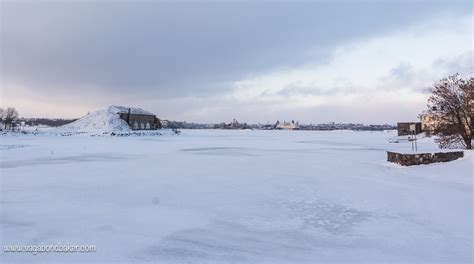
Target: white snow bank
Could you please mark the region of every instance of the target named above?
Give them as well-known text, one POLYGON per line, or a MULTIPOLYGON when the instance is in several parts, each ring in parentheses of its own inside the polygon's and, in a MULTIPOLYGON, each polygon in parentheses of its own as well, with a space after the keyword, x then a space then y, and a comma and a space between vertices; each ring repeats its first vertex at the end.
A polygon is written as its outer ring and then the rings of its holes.
POLYGON ((137 108, 121 106, 107 106, 96 111, 88 114, 84 116, 76 121, 66 125, 57 128, 59 132, 87 133, 95 133, 128 132, 133 131, 126 122, 120 118, 118 113, 127 113, 129 108, 130 108, 132 114, 146 114, 153 115, 153 113, 144 110, 140 108, 137 108))

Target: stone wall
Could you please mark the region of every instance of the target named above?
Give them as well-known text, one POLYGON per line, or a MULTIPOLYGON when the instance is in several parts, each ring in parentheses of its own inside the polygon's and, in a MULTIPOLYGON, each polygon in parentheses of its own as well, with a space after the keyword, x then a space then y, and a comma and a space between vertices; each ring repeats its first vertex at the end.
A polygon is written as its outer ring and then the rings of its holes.
POLYGON ((455 160, 460 158, 464 156, 464 151, 449 152, 427 153, 409 154, 405 154, 387 151, 387 161, 399 164, 404 166, 408 166, 424 164, 429 164, 439 162, 447 162, 455 160))

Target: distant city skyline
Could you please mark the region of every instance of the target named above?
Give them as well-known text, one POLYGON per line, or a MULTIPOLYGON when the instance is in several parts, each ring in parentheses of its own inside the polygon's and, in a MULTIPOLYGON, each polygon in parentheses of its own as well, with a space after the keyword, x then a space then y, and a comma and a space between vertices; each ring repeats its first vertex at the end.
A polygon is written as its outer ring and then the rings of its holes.
POLYGON ((23 117, 77 118, 107 105, 136 106, 153 112, 162 119, 202 123, 231 122, 235 117, 239 122, 258 123, 295 120, 306 124, 331 122, 377 124, 393 124, 399 121, 414 121, 426 107, 427 89, 439 79, 455 73, 472 77, 474 69, 473 30, 474 17, 472 3, 468 1, 363 1, 265 2, 181 2, 143 1, 136 2, 54 1, 0 1, 1 20, 0 30, 1 107, 14 106, 23 117))

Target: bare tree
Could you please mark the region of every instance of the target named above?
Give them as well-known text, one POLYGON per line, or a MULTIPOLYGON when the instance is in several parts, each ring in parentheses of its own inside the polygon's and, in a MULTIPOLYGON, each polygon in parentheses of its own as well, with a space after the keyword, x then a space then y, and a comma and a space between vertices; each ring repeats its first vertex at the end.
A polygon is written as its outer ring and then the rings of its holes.
POLYGON ((18 118, 18 113, 16 109, 12 107, 8 107, 4 112, 3 116, 4 128, 6 129, 10 129, 13 127, 14 123, 18 118))
POLYGON ((3 125, 4 121, 3 122, 4 119, 4 114, 5 112, 3 108, 0 108, 0 123, 2 123, 3 125))
POLYGON ((472 112, 472 107, 474 96, 474 78, 463 79, 456 74, 439 80, 431 89, 432 93, 428 100, 428 109, 426 113, 436 120, 436 124, 433 129, 434 134, 437 135, 436 141, 441 148, 450 148, 462 146, 468 149, 472 148, 471 142, 473 133, 471 120, 472 112))

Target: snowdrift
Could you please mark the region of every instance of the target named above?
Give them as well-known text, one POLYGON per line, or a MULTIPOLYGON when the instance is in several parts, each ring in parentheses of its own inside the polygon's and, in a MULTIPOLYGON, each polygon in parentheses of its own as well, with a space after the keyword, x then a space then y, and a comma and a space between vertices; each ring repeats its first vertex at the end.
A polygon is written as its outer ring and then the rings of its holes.
POLYGON ((131 109, 131 113, 136 114, 153 114, 140 108, 127 107, 123 106, 108 106, 91 113, 90 113, 71 123, 58 128, 58 132, 84 133, 111 133, 132 132, 132 130, 129 126, 124 120, 120 119, 118 113, 127 113, 129 108, 131 109))

